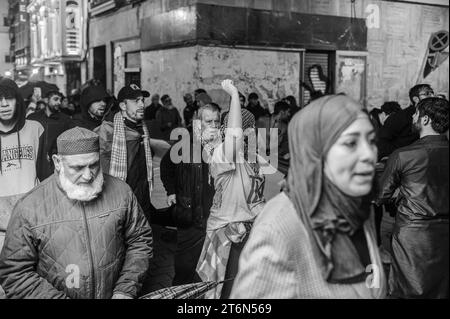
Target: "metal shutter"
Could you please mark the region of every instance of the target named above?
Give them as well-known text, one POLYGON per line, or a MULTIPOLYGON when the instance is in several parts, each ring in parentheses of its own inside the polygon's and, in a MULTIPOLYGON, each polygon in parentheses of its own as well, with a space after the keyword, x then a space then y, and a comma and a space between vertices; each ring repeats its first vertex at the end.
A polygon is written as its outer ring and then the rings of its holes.
MULTIPOLYGON (((308 52, 308 50, 305 54, 304 75, 304 82, 308 85, 312 87, 312 83, 310 83, 308 73, 309 68, 314 65, 317 64, 321 65, 324 74, 328 77, 329 71, 328 73, 329 58, 330 54, 326 52, 308 52)), ((310 98, 308 90, 304 89, 303 92, 303 96, 304 106, 308 103, 310 98)))

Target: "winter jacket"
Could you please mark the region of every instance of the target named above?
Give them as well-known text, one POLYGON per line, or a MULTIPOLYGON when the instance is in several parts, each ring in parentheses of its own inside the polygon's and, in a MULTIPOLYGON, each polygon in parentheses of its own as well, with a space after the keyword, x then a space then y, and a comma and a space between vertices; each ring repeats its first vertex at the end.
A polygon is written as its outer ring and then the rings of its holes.
POLYGON ((208 218, 214 195, 214 182, 209 173, 209 165, 202 161, 202 163, 185 163, 181 162, 176 164, 170 159, 170 151, 168 151, 161 160, 160 168, 161 180, 168 195, 176 195, 175 220, 178 227, 183 228, 194 226, 206 230, 206 223, 208 218))
POLYGON ((41 161, 42 165, 37 173, 40 181, 44 180, 54 173, 54 166, 52 158, 52 155, 57 153, 57 148, 56 141, 58 136, 65 131, 73 127, 69 116, 61 112, 54 113, 49 116, 47 116, 44 109, 28 115, 28 120, 33 120, 39 122, 44 128, 44 134, 43 151, 39 160, 41 161))
POLYGON ((0 283, 9 298, 95 298, 102 299, 111 298, 115 292, 134 297, 138 296, 149 265, 149 260, 152 256, 152 237, 151 230, 134 195, 129 187, 120 180, 105 174, 103 190, 97 199, 87 202, 70 200, 65 194, 59 183, 59 178, 55 173, 20 200, 15 207, 8 229, 3 249, 0 255, 0 283))

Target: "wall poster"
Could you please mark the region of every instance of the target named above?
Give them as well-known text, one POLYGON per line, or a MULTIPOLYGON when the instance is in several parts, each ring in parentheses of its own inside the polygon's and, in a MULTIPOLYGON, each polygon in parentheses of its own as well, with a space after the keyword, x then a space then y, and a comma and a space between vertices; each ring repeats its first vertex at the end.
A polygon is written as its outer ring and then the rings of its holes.
POLYGON ((367 65, 367 52, 345 51, 336 51, 336 84, 335 93, 343 93, 361 103, 362 105, 366 106, 366 87, 367 65))

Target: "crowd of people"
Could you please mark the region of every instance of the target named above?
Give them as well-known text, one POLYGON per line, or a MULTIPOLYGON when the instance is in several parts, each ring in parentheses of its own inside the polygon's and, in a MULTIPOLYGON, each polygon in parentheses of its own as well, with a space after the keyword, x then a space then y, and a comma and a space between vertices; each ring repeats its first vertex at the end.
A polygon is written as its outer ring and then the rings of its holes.
POLYGON ((317 95, 302 109, 292 95, 281 99, 270 110, 254 91, 246 97, 237 89, 240 84, 227 79, 218 84, 230 97, 229 107, 218 105, 203 88, 183 95, 185 106, 181 114, 169 95, 148 92, 133 84, 122 87, 115 98, 99 82, 91 81, 69 99, 54 89, 41 96, 38 89, 25 100, 14 80, 0 77, 0 294, 10 298, 136 298, 140 296, 153 254, 152 220, 158 211, 152 204, 155 156, 161 158, 160 175, 177 231, 173 285, 212 281, 221 283, 205 294, 204 298, 449 298, 448 240, 449 188, 448 149, 449 107, 447 98, 436 96, 429 84, 418 84, 409 90, 410 106, 403 109, 393 100, 369 111, 344 94, 317 95), (266 183, 265 154, 252 154, 251 139, 246 133, 258 128, 272 129, 278 130, 278 160, 287 163, 284 184, 279 194, 269 200, 263 196, 266 183), (384 250, 381 239, 381 223, 386 213, 396 217, 388 251, 384 250), (183 126, 189 134, 188 147, 177 148, 177 140, 171 140, 172 131, 183 126), (174 159, 173 152, 184 158, 181 162, 174 159))

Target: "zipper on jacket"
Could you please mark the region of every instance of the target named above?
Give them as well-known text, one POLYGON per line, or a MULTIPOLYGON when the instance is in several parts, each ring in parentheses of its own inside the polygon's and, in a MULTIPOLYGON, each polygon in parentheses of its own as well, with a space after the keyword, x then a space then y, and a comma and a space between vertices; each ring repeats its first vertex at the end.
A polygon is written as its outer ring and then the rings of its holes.
POLYGON ((91 243, 90 233, 86 215, 85 210, 84 204, 80 203, 81 207, 82 205, 83 218, 85 226, 86 234, 87 245, 91 271, 91 280, 90 282, 91 294, 90 298, 94 300, 96 295, 95 290, 95 274, 93 258, 91 243))

